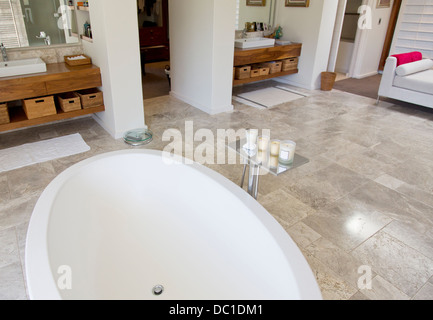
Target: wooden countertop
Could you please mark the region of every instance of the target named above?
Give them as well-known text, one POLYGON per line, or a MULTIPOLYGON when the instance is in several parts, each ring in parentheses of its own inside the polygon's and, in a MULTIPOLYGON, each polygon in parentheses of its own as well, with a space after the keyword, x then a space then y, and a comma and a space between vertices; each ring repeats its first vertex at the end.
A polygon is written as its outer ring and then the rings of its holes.
POLYGON ((79 66, 70 66, 65 63, 56 63, 52 64, 46 64, 47 70, 46 72, 40 73, 28 74, 15 76, 3 77, 0 78, 0 83, 6 80, 10 80, 26 78, 43 77, 48 77, 56 74, 60 74, 78 72, 85 70, 86 71, 93 71, 100 72, 100 68, 92 64, 83 65, 79 66))
POLYGON ((257 50, 269 48, 273 48, 290 47, 302 47, 302 43, 290 43, 292 44, 288 44, 282 45, 276 44, 272 46, 261 47, 245 48, 239 48, 235 47, 235 52, 240 51, 242 52, 243 51, 257 50))
POLYGON ((5 77, 0 78, 0 102, 4 102, 54 94, 102 86, 100 68, 94 65, 70 66, 64 63, 57 63, 55 64, 47 64, 47 71, 42 73, 5 77))
POLYGON ((287 59, 293 57, 298 57, 301 55, 302 43, 293 43, 288 45, 277 45, 265 47, 255 48, 235 48, 234 59, 234 66, 241 66, 250 64, 259 63, 276 60, 280 60, 287 59))

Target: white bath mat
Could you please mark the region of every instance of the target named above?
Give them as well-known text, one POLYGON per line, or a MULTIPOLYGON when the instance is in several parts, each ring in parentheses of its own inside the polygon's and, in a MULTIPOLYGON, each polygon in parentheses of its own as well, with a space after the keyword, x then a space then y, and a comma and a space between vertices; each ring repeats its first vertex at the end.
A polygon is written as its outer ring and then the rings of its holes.
POLYGON ((305 97, 305 95, 294 91, 287 88, 276 86, 244 93, 238 95, 233 97, 233 99, 239 102, 258 108, 269 108, 278 105, 296 100, 305 97))
POLYGON ((71 135, 33 143, 26 144, 19 146, 6 149, 0 150, 0 172, 4 172, 47 161, 82 153, 90 150, 90 147, 85 143, 80 134, 76 133, 71 135))

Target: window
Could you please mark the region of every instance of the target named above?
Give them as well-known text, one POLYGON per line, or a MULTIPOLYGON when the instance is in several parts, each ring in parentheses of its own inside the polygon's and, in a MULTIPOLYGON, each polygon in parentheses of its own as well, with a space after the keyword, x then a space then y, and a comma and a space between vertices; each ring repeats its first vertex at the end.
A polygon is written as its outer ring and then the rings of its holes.
POLYGON ((21 6, 19 0, 0 0, 0 43, 2 43, 8 48, 20 47, 29 45, 22 11, 21 6))
POLYGON ((415 50, 422 52, 424 58, 433 58, 433 1, 413 1, 408 1, 400 18, 400 26, 395 41, 393 53, 402 53, 415 50))

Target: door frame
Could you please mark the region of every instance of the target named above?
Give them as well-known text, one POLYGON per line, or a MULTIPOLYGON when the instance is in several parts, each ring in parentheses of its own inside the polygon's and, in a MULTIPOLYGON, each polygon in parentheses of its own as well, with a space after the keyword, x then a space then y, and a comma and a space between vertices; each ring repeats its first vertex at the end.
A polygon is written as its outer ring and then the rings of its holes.
POLYGON ((390 52, 391 47, 394 36, 395 30, 397 23, 400 11, 401 10, 402 0, 394 0, 387 32, 383 49, 379 66, 379 71, 383 71, 386 61, 390 52))

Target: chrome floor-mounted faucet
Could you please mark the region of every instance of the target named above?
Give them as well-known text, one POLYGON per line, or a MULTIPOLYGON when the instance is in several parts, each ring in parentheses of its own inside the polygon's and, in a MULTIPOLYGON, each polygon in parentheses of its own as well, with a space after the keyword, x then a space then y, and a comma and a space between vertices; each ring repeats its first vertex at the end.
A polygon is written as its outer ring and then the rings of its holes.
POLYGON ((4 62, 8 61, 8 57, 7 55, 6 48, 3 43, 1 43, 0 48, 2 55, 3 60, 4 62))

